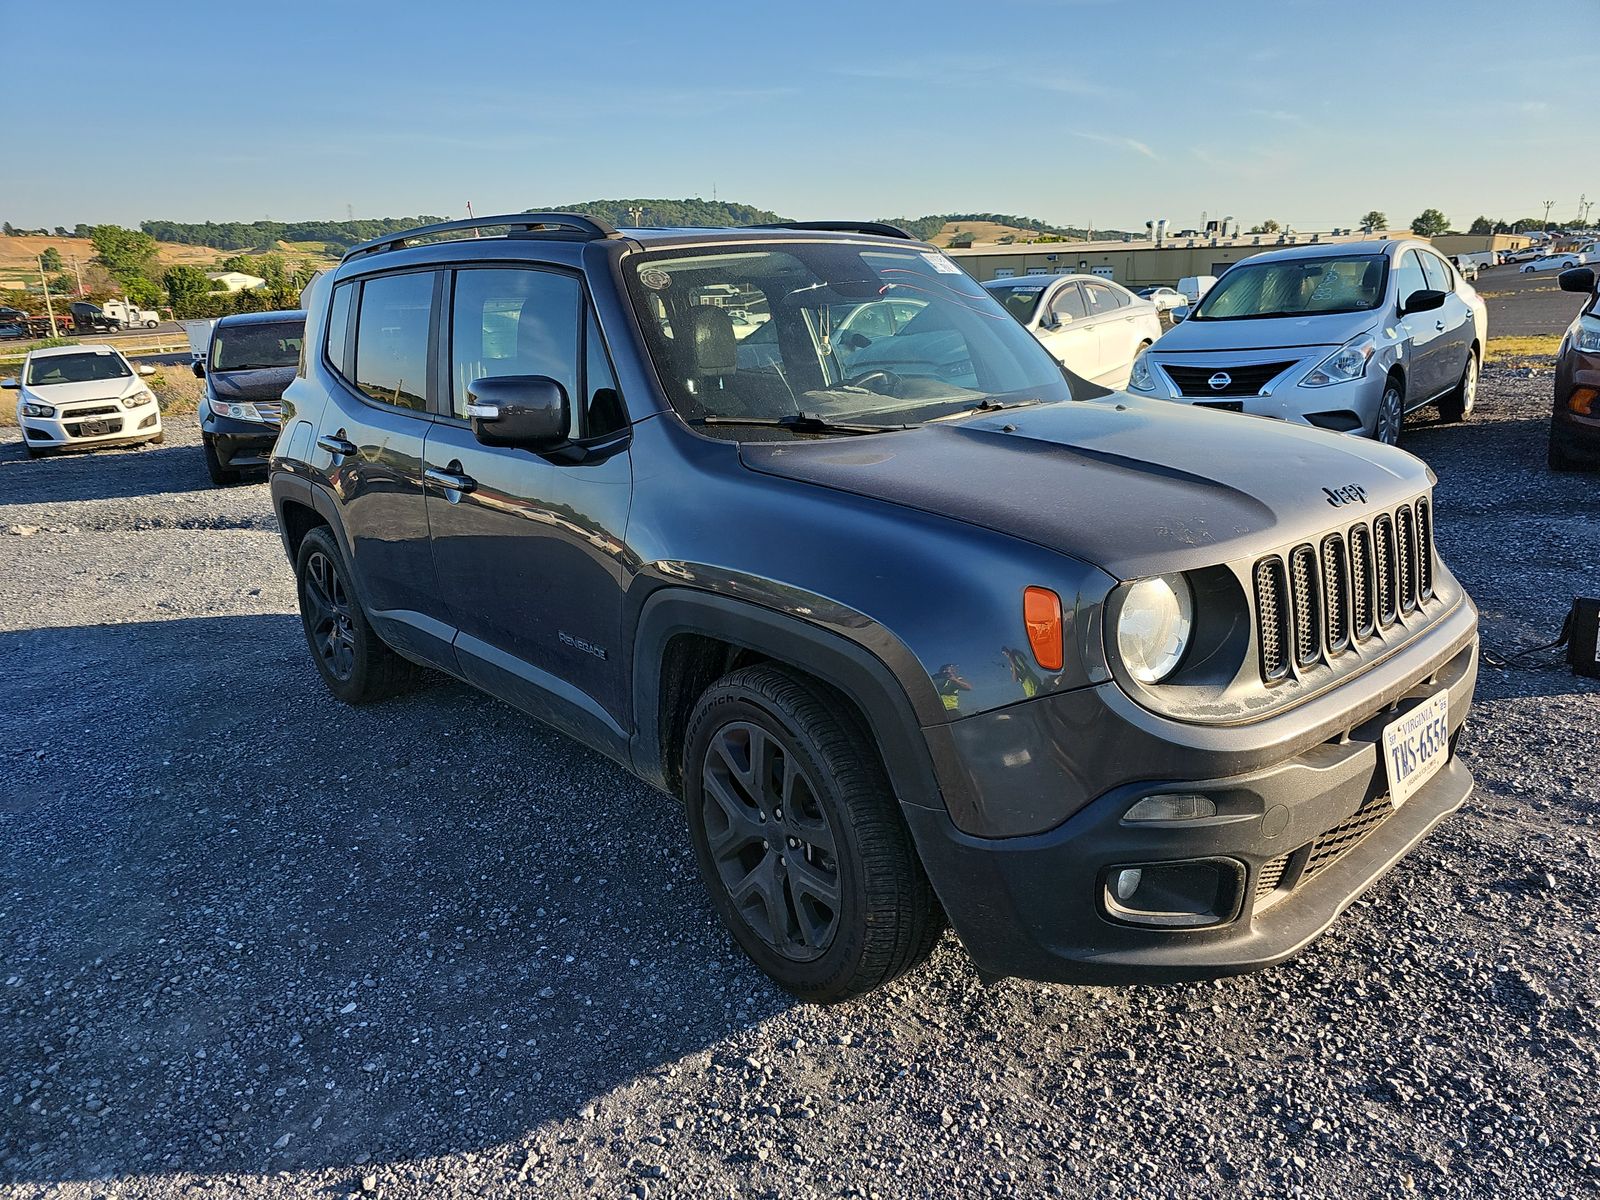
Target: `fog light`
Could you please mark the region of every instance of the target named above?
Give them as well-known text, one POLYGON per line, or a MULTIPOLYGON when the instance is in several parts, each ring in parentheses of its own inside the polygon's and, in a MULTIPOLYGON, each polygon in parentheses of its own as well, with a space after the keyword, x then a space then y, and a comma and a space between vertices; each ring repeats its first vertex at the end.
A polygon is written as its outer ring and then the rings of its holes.
POLYGON ((1595 401, 1600 392, 1594 388, 1580 387, 1573 390, 1569 397, 1568 405, 1571 412, 1586 416, 1595 415, 1592 410, 1595 401))
POLYGON ((1123 821, 1138 823, 1148 822, 1196 820, 1215 816, 1217 812, 1215 802, 1206 796, 1194 794, 1162 794, 1145 797, 1134 804, 1124 815, 1123 821))
POLYGON ((1238 913, 1244 875, 1243 864, 1227 859, 1205 859, 1111 868, 1107 873, 1102 903, 1109 917, 1125 923, 1170 928, 1185 928, 1214 925, 1233 919, 1238 913))

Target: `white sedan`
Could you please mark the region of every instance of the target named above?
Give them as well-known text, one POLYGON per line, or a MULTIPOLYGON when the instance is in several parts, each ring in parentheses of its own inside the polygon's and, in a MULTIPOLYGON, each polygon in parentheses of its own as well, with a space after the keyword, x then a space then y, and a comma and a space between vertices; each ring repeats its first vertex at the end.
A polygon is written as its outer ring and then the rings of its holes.
POLYGON ((1136 295, 1151 302, 1159 313, 1166 313, 1177 307, 1187 305, 1191 302, 1185 295, 1174 288, 1164 287, 1148 287, 1139 290, 1136 295))
POLYGON ((143 379, 155 373, 150 366, 133 367, 119 351, 108 345, 87 344, 35 350, 25 358, 19 377, 0 381, 0 386, 19 392, 16 415, 28 456, 36 457, 48 450, 85 448, 139 442, 161 443, 163 435, 159 405, 143 379))
POLYGON ((1163 335, 1162 325, 1155 305, 1109 280, 1089 275, 1011 277, 986 282, 983 286, 1064 365, 1084 379, 1118 390, 1126 387, 1134 359, 1163 335))
POLYGON ((1568 252, 1543 256, 1526 263, 1520 269, 1523 273, 1550 270, 1563 270, 1582 265, 1588 261, 1585 255, 1573 252, 1568 252))

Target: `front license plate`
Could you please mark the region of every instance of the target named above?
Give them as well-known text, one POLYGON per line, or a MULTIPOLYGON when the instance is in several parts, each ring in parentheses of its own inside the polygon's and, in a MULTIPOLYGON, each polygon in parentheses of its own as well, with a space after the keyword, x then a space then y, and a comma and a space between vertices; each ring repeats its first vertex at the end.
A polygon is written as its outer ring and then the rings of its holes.
POLYGON ((1385 727, 1382 738, 1391 802, 1398 809, 1443 766, 1448 758, 1448 693, 1440 692, 1385 727))
POLYGON ((79 427, 79 436, 99 436, 107 433, 107 423, 100 421, 83 421, 79 427))

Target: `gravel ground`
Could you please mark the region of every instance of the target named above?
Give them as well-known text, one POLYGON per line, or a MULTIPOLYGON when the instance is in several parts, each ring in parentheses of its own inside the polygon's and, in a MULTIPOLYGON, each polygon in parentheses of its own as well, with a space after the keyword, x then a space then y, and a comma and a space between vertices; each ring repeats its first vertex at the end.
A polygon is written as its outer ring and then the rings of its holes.
MULTIPOLYGON (((1600 794, 1593 748, 1600 687, 1544 665, 1486 673, 1462 751, 1479 778, 1476 796, 1302 956, 1276 971, 1212 984, 1112 989, 981 983, 951 936, 923 970, 865 1001, 828 1009, 799 1006, 758 977, 714 922, 674 807, 597 756, 472 691, 447 683, 373 709, 347 710, 326 696, 303 647, 263 485, 210 489, 191 425, 175 421, 165 447, 32 463, 0 451, 0 653, 9 664, 0 740, 0 1196, 390 1196, 1591 1196, 1600 1191, 1600 898, 1600 794)), ((1600 593, 1593 476, 1552 477, 1542 465, 1548 375, 1491 369, 1474 419, 1463 427, 1408 426, 1409 445, 1438 471, 1438 542, 1483 608, 1486 643, 1504 650, 1549 639, 1571 595, 1600 593)))

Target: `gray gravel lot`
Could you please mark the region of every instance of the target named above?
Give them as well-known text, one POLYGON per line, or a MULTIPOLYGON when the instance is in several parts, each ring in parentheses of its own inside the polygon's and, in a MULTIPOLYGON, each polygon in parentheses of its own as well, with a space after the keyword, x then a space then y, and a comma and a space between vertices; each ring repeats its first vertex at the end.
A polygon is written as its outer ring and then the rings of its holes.
MULTIPOLYGON (((801 1007, 763 982, 713 920, 675 807, 599 757, 483 696, 448 682, 373 709, 347 710, 326 695, 307 657, 263 485, 210 489, 191 424, 174 422, 164 447, 30 463, 0 450, 0 656, 8 666, 0 715, 0 1196, 390 1196, 1590 1196, 1600 1193, 1600 786, 1595 777, 1600 688, 1558 669, 1486 670, 1462 751, 1479 778, 1476 796, 1299 959, 1279 970, 1213 984, 1114 990, 980 982, 951 936, 924 969, 868 1000, 830 1009, 801 1007)), ((1438 542, 1482 607, 1486 642, 1503 650, 1549 639, 1571 595, 1600 593, 1594 476, 1551 476, 1542 465, 1549 376, 1487 371, 1477 416, 1463 427, 1407 426, 1408 445, 1438 471, 1438 542)))

